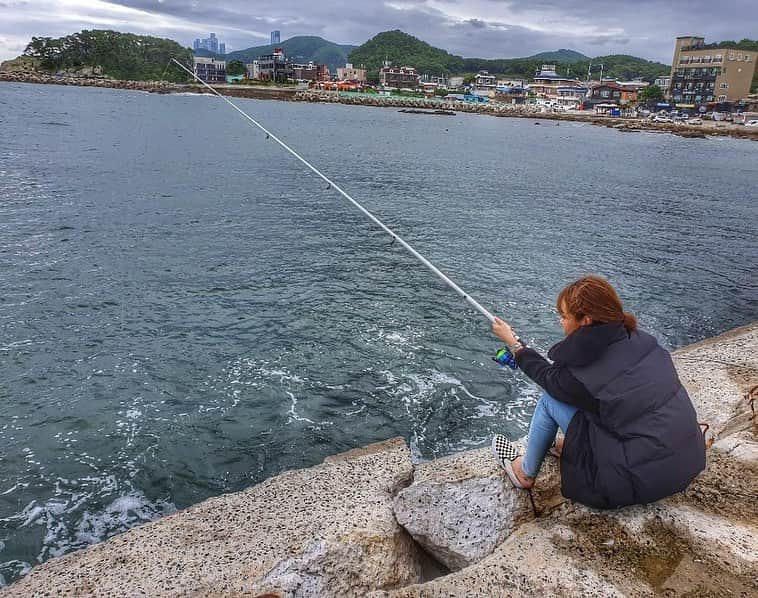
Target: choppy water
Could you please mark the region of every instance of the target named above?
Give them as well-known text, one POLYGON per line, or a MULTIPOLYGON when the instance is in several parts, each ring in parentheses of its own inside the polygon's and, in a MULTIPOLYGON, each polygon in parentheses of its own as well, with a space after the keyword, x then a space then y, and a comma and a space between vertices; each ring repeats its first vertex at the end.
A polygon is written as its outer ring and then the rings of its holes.
MULTIPOLYGON (((364 218, 216 98, 4 83, 0 89, 0 582, 8 583, 38 563, 217 494, 240 489, 286 469, 314 465, 331 453, 397 435, 406 436, 418 460, 485 444, 492 432, 523 433, 539 390, 522 377, 499 369, 489 359, 498 345, 486 322, 364 218)), ((564 284, 586 271, 609 276, 644 326, 672 349, 758 318, 757 143, 727 139, 691 140, 657 134, 626 134, 587 125, 472 116, 422 117, 378 108, 238 101, 330 175, 492 311, 506 316, 531 343, 545 350, 560 337, 552 301, 564 284)))

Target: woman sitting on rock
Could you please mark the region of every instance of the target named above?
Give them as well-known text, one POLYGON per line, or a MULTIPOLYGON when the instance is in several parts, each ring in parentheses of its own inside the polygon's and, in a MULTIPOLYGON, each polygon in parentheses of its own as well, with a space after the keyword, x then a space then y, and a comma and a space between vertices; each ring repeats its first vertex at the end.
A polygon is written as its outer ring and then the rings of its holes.
POLYGON ((516 488, 531 488, 546 454, 555 440, 558 427, 565 433, 564 443, 554 447, 560 454, 562 492, 565 497, 597 508, 612 508, 625 505, 649 503, 683 490, 705 466, 705 446, 693 406, 678 377, 669 353, 659 346, 655 338, 639 330, 634 316, 623 312, 618 294, 604 278, 589 275, 567 286, 558 296, 557 307, 566 338, 552 347, 548 354, 552 364, 534 350, 525 346, 505 321, 496 318, 492 330, 510 348, 520 369, 546 391, 537 404, 530 426, 525 454, 521 458, 515 445, 502 436, 495 436, 492 445, 494 454, 516 488))

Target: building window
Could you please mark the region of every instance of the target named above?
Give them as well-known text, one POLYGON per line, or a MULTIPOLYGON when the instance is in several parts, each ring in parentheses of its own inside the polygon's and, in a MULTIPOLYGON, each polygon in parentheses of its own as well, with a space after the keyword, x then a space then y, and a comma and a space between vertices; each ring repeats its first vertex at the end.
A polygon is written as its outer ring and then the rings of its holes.
POLYGON ((718 101, 721 102, 727 101, 726 100, 727 95, 719 95, 718 97, 718 101))
POLYGON ((752 60, 752 56, 750 54, 746 54, 744 59, 745 59, 746 62, 751 62, 752 60))
POLYGON ((720 89, 728 89, 729 87, 728 83, 724 82, 721 82, 719 86, 720 89))
POLYGON ((723 55, 716 55, 713 60, 715 61, 713 62, 721 62, 723 58, 723 55))
POLYGON ((728 55, 728 60, 735 60, 735 54, 734 52, 730 52, 728 55))

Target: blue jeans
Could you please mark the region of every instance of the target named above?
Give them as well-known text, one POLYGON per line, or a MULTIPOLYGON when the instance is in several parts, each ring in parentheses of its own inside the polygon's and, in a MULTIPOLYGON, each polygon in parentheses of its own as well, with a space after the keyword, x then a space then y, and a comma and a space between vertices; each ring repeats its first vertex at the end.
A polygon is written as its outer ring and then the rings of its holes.
POLYGON ((536 477, 541 467, 543 461, 556 436, 559 427, 565 434, 571 420, 576 412, 577 408, 557 400, 546 393, 544 393, 537 403, 530 425, 526 453, 523 458, 522 469, 529 477, 536 477))

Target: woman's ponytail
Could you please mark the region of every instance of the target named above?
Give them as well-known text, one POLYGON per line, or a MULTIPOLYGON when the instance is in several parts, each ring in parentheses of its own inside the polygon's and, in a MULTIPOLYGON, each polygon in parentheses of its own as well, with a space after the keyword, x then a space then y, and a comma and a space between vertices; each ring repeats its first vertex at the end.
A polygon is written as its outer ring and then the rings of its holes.
POLYGON ((623 312, 623 324, 627 331, 628 334, 637 330, 637 322, 636 317, 632 314, 628 312, 623 312))

